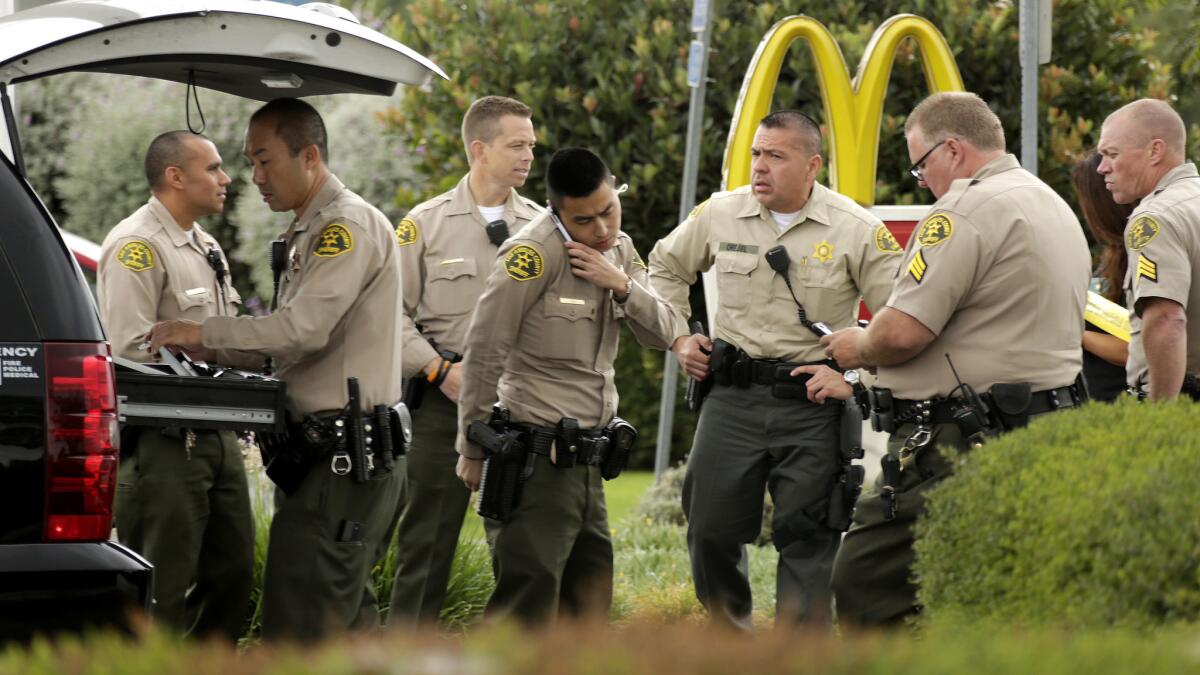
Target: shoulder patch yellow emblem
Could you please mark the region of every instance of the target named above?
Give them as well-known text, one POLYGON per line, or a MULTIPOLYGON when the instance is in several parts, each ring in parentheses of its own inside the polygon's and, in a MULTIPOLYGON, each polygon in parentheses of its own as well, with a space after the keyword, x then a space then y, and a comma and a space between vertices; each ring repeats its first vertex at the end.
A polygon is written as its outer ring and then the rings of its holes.
POLYGON ((155 266, 154 252, 146 242, 136 240, 127 243, 119 250, 116 256, 117 261, 132 271, 139 272, 151 269, 155 266))
POLYGON ((949 216, 942 214, 936 214, 923 221, 918 236, 918 242, 925 247, 932 247, 950 238, 953 233, 953 223, 949 216))
POLYGON ((331 223, 324 228, 317 239, 313 253, 320 257, 336 257, 353 250, 353 239, 349 230, 340 223, 331 223))
POLYGON ((887 227, 886 225, 881 225, 876 229, 874 238, 877 249, 881 252, 892 254, 898 254, 903 252, 903 247, 901 247, 898 241, 887 227))
POLYGON ((417 225, 413 219, 407 217, 402 219, 396 228, 395 233, 399 245, 404 246, 412 244, 418 240, 419 234, 419 230, 417 225))
POLYGON ((821 262, 829 262, 833 257, 834 246, 826 240, 822 240, 822 241, 814 245, 814 258, 821 262))
POLYGON ((910 262, 907 268, 907 272, 914 280, 917 284, 921 283, 928 267, 928 265, 923 257, 923 252, 919 250, 910 262))
POLYGON ((1128 248, 1134 251, 1139 251, 1149 244, 1161 230, 1160 226, 1154 218, 1149 216, 1142 216, 1135 219, 1128 227, 1126 233, 1126 241, 1128 248))
POLYGON ((544 262, 539 252, 535 249, 526 245, 518 245, 508 252, 504 260, 504 267, 509 277, 517 281, 527 281, 540 277, 544 270, 544 262))
POLYGON ((632 263, 637 266, 641 267, 643 269, 647 269, 647 266, 635 247, 631 243, 632 257, 632 263))
POLYGON ((699 215, 707 205, 708 200, 706 200, 695 206, 689 214, 687 219, 693 219, 699 215))
POLYGON ((1139 254, 1137 264, 1138 278, 1143 278, 1155 283, 1157 283, 1157 263, 1144 254, 1139 254))

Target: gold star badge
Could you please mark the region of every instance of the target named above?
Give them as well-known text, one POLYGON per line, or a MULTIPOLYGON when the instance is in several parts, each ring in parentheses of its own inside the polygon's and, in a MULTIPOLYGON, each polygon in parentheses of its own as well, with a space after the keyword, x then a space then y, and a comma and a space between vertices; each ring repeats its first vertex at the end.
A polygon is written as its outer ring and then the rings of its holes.
POLYGON ((828 243, 826 240, 822 240, 820 243, 814 244, 814 257, 821 262, 828 262, 832 260, 834 248, 832 244, 828 243))

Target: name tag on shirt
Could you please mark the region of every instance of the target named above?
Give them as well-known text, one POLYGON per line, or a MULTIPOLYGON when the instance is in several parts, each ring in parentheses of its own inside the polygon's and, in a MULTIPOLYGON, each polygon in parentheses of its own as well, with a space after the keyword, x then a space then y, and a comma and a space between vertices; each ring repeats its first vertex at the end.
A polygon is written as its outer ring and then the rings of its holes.
POLYGON ((193 296, 205 294, 207 293, 207 288, 201 287, 186 290, 185 293, 188 296, 193 296))
POLYGON ((580 305, 585 305, 586 301, 582 299, 568 298, 564 297, 560 297, 559 302, 563 304, 580 305))
POLYGON ((718 250, 721 251, 740 252, 742 253, 757 254, 759 250, 758 245, 751 245, 727 242, 720 242, 718 250))
POLYGON ((452 259, 442 260, 438 265, 445 265, 459 263, 464 261, 464 258, 456 258, 452 259))

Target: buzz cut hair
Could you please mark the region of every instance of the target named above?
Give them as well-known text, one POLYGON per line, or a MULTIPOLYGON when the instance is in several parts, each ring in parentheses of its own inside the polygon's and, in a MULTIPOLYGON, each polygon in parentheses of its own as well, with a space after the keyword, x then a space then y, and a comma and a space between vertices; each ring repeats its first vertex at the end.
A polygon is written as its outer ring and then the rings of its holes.
POLYGON ((569 147, 558 150, 550 159, 547 170, 546 179, 547 198, 555 212, 561 207, 563 198, 582 198, 591 195, 603 184, 615 180, 610 170, 600 157, 588 149, 576 147, 569 147))
POLYGON ((820 127, 812 117, 801 111, 792 109, 773 111, 760 121, 759 126, 766 129, 789 129, 798 133, 805 150, 812 155, 821 154, 822 138, 820 127))
POLYGON ((474 101, 468 109, 462 120, 461 134, 468 160, 471 160, 470 146, 473 141, 479 140, 485 143, 491 143, 501 132, 500 121, 503 116, 514 116, 528 119, 532 117, 532 108, 517 100, 501 96, 486 96, 474 101))
POLYGON ((205 136, 185 130, 176 130, 163 133, 154 138, 148 147, 144 162, 144 171, 149 187, 153 192, 163 188, 166 170, 171 167, 181 168, 188 158, 187 140, 198 139, 208 140, 205 136))
POLYGON ((1005 150, 1005 136, 999 118, 977 94, 969 92, 940 92, 927 97, 917 105, 909 115, 905 124, 905 135, 909 136, 914 128, 919 129, 925 142, 930 145, 952 137, 968 142, 977 149, 983 151, 1005 150))
POLYGON ((250 119, 250 124, 272 118, 275 122, 275 134, 285 143, 291 156, 296 157, 306 147, 313 145, 317 147, 322 161, 328 165, 329 157, 327 131, 321 115, 313 106, 306 102, 295 98, 279 98, 268 102, 253 113, 250 119))
POLYGON ((1167 102, 1157 99, 1144 98, 1127 104, 1113 113, 1105 120, 1105 124, 1119 116, 1128 116, 1132 123, 1127 126, 1135 141, 1140 145, 1145 145, 1156 139, 1161 139, 1172 153, 1182 156, 1186 153, 1186 127, 1180 115, 1167 102))

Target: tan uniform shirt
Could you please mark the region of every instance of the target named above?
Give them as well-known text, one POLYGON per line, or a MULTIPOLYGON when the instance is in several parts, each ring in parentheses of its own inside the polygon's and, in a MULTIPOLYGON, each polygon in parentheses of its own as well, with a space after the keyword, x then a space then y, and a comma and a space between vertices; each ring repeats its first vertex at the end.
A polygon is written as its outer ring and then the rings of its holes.
POLYGON ((997 383, 1029 383, 1035 392, 1072 384, 1082 367, 1083 316, 1090 277, 1090 255, 1084 234, 1072 210, 1052 189, 1021 167, 1013 155, 1003 155, 980 168, 972 178, 956 180, 914 232, 888 306, 915 318, 937 336, 921 353, 903 364, 878 368, 877 386, 891 388, 896 399, 920 399, 949 394, 957 384, 946 357, 948 353, 961 379, 981 393, 997 383))
POLYGON ((1149 380, 1142 338, 1141 312, 1140 301, 1149 298, 1165 298, 1179 303, 1185 310, 1187 321, 1187 374, 1200 374, 1200 302, 1190 302, 1193 292, 1200 292, 1200 176, 1194 163, 1185 163, 1169 171, 1159 182, 1151 194, 1143 198, 1130 217, 1125 236, 1129 262, 1125 282, 1125 286, 1135 330, 1131 341, 1127 366, 1127 383, 1148 388, 1149 380))
POLYGON ((206 257, 209 249, 216 249, 228 271, 228 263, 218 242, 197 224, 193 225, 194 238, 177 223, 164 205, 154 196, 148 202, 111 230, 103 241, 98 267, 97 292, 100 315, 107 331, 114 355, 136 361, 150 361, 156 356, 138 347, 155 321, 178 319, 201 321, 210 316, 236 316, 241 299, 227 277, 223 290, 218 284, 215 273, 206 257))
POLYGON ((552 427, 564 417, 576 418, 583 429, 606 426, 617 412, 614 361, 617 355, 620 320, 624 320, 642 345, 663 349, 669 347, 673 321, 668 307, 650 288, 645 266, 627 234, 622 233, 605 257, 626 272, 632 280, 631 293, 624 304, 615 301, 612 293, 572 274, 567 250, 550 212, 544 212, 502 246, 468 330, 463 382, 459 405, 460 423, 457 447, 461 455, 482 459, 482 449, 466 442, 463 432, 472 420, 487 420, 496 398, 511 411, 512 421, 552 427))
MULTIPOLYGON (((439 349, 461 354, 465 351, 466 334, 472 312, 483 291, 487 273, 491 270, 498 249, 487 237, 483 219, 468 184, 468 176, 464 176, 454 189, 414 207, 398 225, 396 235, 401 247, 401 258, 404 277, 404 347, 405 377, 413 377, 438 354, 428 341, 432 339, 439 349)), ((512 190, 506 204, 503 218, 508 224, 510 234, 517 232, 541 211, 537 204, 512 190)))
POLYGON ((805 206, 782 232, 768 209, 757 201, 748 186, 729 192, 718 193, 696 208, 683 223, 655 246, 649 259, 653 286, 670 304, 676 319, 673 338, 688 334, 689 288, 699 273, 716 266, 718 304, 712 336, 734 344, 755 358, 778 358, 791 361, 817 361, 826 358, 816 336, 799 322, 794 301, 782 277, 770 267, 764 255, 778 244, 787 248, 791 263, 788 276, 810 322, 824 322, 835 330, 855 324, 858 298, 864 297, 870 310, 877 311, 889 295, 903 250, 883 223, 851 200, 816 183, 805 206))
POLYGON ((288 408, 295 419, 307 413, 330 413, 340 411, 347 403, 346 379, 352 376, 359 379, 363 407, 397 402, 401 392, 400 352, 394 348, 400 336, 401 273, 399 251, 394 232, 386 217, 330 174, 303 216, 291 224, 284 236, 288 243, 288 264, 281 279, 277 309, 265 317, 214 317, 204 321, 202 336, 205 347, 251 350, 273 357, 277 377, 287 382, 288 408))

